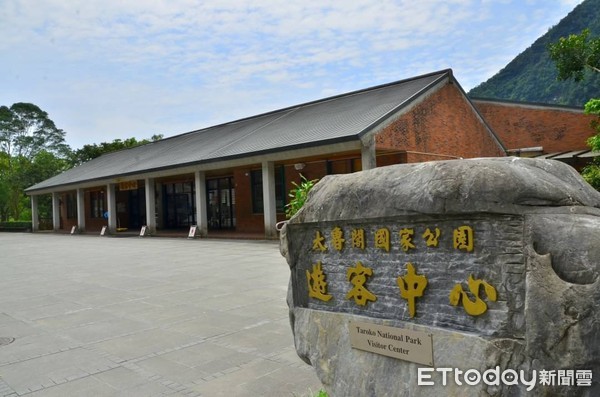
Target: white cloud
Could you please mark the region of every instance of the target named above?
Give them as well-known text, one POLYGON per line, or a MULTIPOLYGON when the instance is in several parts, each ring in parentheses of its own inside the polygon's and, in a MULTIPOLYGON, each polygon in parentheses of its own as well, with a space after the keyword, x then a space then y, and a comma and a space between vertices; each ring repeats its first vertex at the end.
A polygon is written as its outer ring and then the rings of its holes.
POLYGON ((221 122, 329 95, 396 80, 452 66, 467 90, 499 69, 569 11, 579 1, 537 2, 531 5, 513 0, 397 0, 314 1, 286 2, 271 0, 164 0, 92 0, 84 1, 62 0, 4 0, 0 13, 0 51, 12 56, 0 65, 1 86, 0 104, 24 100, 26 92, 33 102, 56 109, 70 140, 77 146, 104 138, 108 128, 118 134, 148 136, 158 131, 175 133, 211 122, 221 122))

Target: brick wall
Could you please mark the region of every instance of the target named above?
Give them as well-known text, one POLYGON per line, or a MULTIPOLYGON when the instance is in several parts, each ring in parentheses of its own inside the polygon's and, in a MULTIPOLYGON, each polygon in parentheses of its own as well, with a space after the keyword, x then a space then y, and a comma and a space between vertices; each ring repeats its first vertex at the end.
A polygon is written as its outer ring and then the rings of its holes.
POLYGON ((593 117, 574 109, 555 107, 548 107, 511 103, 484 101, 475 100, 474 103, 488 123, 500 138, 507 149, 516 149, 543 146, 543 153, 551 153, 567 151, 588 149, 586 139, 595 133, 589 124, 593 117))
MULTIPOLYGON (((59 197, 60 199, 60 216, 61 230, 70 231, 73 226, 77 226, 77 216, 75 211, 74 217, 70 218, 67 217, 67 197, 70 193, 76 197, 76 191, 71 191, 69 192, 61 193, 59 197)), ((85 191, 85 213, 86 231, 91 232, 98 231, 98 234, 103 226, 108 222, 104 219, 94 219, 90 218, 91 209, 90 208, 90 195, 89 191, 85 191)))
POLYGON ((449 83, 434 93, 407 113, 400 117, 376 136, 377 149, 403 150, 407 152, 407 162, 415 162, 446 159, 460 157, 464 158, 505 156, 504 150, 500 147, 475 112, 468 101, 455 85, 449 83))
POLYGON ((252 198, 251 171, 261 169, 259 165, 255 167, 247 168, 239 168, 233 171, 236 200, 236 230, 251 233, 264 233, 264 221, 263 214, 257 214, 253 213, 252 198))

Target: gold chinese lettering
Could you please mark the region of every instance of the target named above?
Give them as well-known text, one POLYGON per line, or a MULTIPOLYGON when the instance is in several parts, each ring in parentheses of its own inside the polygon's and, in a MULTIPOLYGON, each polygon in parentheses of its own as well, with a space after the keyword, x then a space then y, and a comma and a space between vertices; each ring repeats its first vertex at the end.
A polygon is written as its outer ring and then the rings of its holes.
POLYGON ((469 275, 468 281, 469 291, 476 297, 472 301, 463 289, 461 284, 456 284, 449 295, 450 304, 456 306, 461 303, 468 314, 472 316, 479 316, 487 311, 487 305, 479 296, 479 291, 481 286, 484 286, 484 291, 488 299, 495 302, 497 298, 497 293, 495 288, 485 281, 478 279, 474 279, 472 275, 469 275))
POLYGON ((428 283, 426 276, 416 274, 412 263, 407 263, 407 274, 403 277, 398 277, 397 282, 400 289, 400 296, 408 301, 409 313, 412 319, 415 315, 416 310, 415 307, 415 298, 424 296, 422 295, 428 283))
POLYGON ((365 234, 363 229, 359 228, 360 229, 353 229, 351 233, 352 241, 352 247, 355 248, 365 249, 365 234))
POLYGON ((326 278, 325 274, 322 270, 322 265, 320 261, 318 261, 317 264, 313 264, 312 272, 306 271, 307 280, 309 297, 321 300, 327 302, 333 297, 327 293, 327 283, 325 279, 326 278))
POLYGON ((368 290, 364 285, 367 280, 367 276, 371 276, 373 273, 372 269, 367 267, 363 267, 361 262, 357 262, 356 267, 349 268, 347 272, 347 280, 352 283, 353 287, 346 295, 347 300, 354 298, 355 303, 362 306, 366 305, 367 301, 376 301, 376 296, 368 290))
POLYGON ((343 230, 338 227, 336 227, 332 230, 331 235, 331 243, 334 249, 340 252, 343 248, 345 240, 343 237, 343 230))
POLYGON ((386 228, 381 228, 375 231, 375 248, 381 248, 385 250, 387 252, 389 252, 390 248, 390 237, 389 230, 386 228))
POLYGON ((423 238, 425 239, 427 247, 437 247, 439 243, 439 238, 441 234, 441 233, 440 229, 436 227, 432 232, 429 227, 424 231, 423 238))
POLYGON ((324 243, 325 239, 317 229, 315 238, 313 241, 313 250, 319 250, 322 252, 327 250, 327 248, 325 244, 324 243))
POLYGON ((469 226, 461 226, 456 229, 454 229, 453 234, 453 245, 455 249, 464 250, 468 252, 472 252, 474 248, 474 234, 473 229, 469 226))
POLYGON ((400 245, 403 251, 406 252, 411 249, 415 249, 415 245, 412 243, 412 239, 414 234, 414 229, 402 228, 399 233, 400 235, 400 245))

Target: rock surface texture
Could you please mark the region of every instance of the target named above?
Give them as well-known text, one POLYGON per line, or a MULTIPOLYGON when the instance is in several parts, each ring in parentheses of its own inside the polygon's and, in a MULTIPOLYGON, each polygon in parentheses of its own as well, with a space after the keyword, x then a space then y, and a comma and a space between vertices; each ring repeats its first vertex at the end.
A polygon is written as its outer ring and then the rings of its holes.
MULTIPOLYGON (((313 188, 304 207, 281 231, 281 251, 290 265, 291 273, 288 301, 297 354, 314 367, 329 396, 600 396, 600 196, 571 167, 557 161, 514 158, 492 158, 399 165, 350 174, 325 177, 313 188), (350 332, 358 321, 431 335, 433 366, 428 366, 352 347, 350 332), (428 280, 421 295, 413 294, 413 307, 398 287, 408 278, 409 263, 416 274, 428 280), (469 385, 453 370, 444 381, 440 367, 481 373, 493 369, 507 377, 497 380, 491 373, 485 382, 469 385), (419 385, 419 368, 433 368, 429 385, 419 385), (481 280, 482 287, 452 296, 456 288, 470 289, 469 279, 481 280), (479 313, 470 315, 467 305, 479 301, 479 313), (509 369, 525 376, 526 382, 511 379, 509 369), (535 387, 526 384, 535 378, 535 387)), ((405 283, 407 290, 417 286, 405 283)))

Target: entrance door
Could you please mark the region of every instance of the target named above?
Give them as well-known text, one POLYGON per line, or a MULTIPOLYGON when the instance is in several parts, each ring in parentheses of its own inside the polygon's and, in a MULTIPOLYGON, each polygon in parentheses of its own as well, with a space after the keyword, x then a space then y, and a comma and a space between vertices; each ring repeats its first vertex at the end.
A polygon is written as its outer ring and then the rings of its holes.
POLYGON ((208 218, 208 228, 213 230, 217 229, 234 229, 236 225, 235 210, 235 188, 233 184, 233 177, 225 177, 223 178, 211 179, 207 180, 208 218))
POLYGON ((142 225, 146 224, 145 217, 145 187, 141 187, 136 190, 130 190, 128 193, 128 210, 129 214, 128 223, 128 227, 136 229, 141 227, 142 225))
POLYGON ((170 229, 185 228, 195 224, 195 209, 194 196, 195 194, 193 182, 184 182, 180 183, 163 184, 165 223, 166 228, 170 229))

